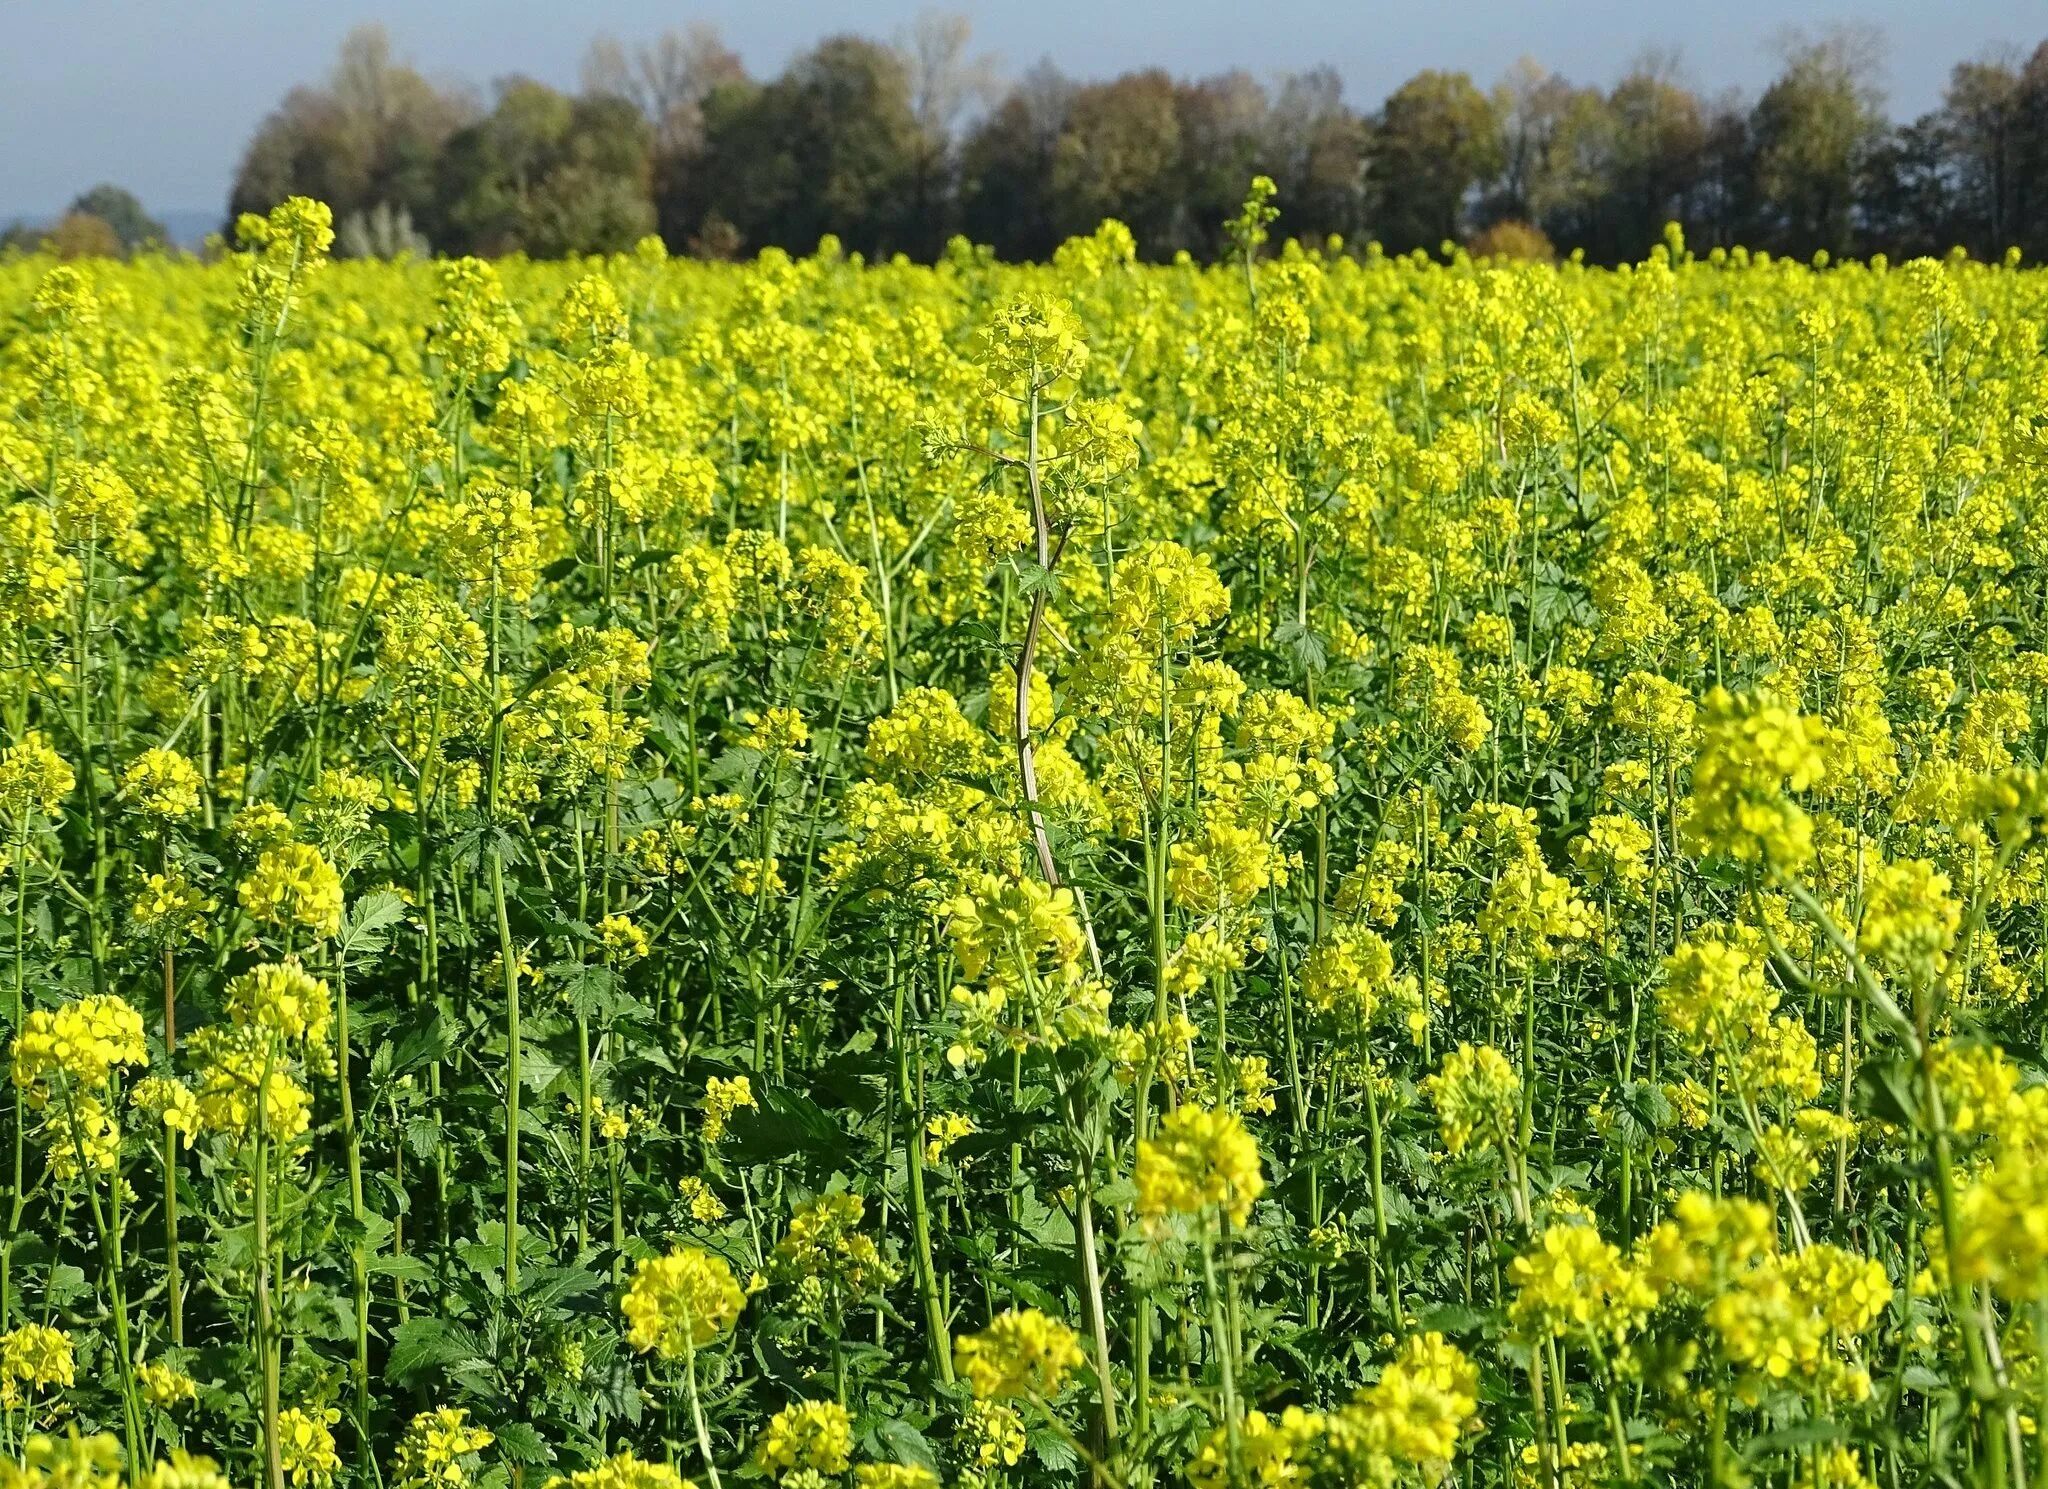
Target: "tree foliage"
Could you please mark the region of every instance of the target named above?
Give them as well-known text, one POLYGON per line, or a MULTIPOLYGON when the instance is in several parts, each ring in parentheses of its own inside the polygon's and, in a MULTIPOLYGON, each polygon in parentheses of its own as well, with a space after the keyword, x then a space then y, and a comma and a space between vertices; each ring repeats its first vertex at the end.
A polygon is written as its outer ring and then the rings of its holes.
MULTIPOLYGON (((1512 220, 1597 263, 1634 258, 1674 220, 1699 247, 1745 245, 1782 254, 2048 251, 2048 44, 1959 63, 1938 109, 1898 124, 1886 119, 1875 34, 1848 28, 1785 39, 1781 72, 1754 100, 1699 91, 1670 55, 1647 53, 1608 87, 1584 86, 1525 58, 1489 89, 1460 70, 1424 70, 1368 111, 1353 105, 1333 68, 1260 79, 1238 69, 1186 80, 1156 68, 1080 82, 1042 61, 1003 86, 961 17, 929 13, 889 43, 846 34, 825 39, 771 78, 757 77, 701 22, 634 45, 606 36, 591 43, 575 95, 528 78, 499 82, 490 109, 396 61, 381 29, 354 31, 325 82, 291 89, 248 144, 230 211, 264 210, 294 192, 329 200, 340 224, 406 221, 437 252, 617 250, 655 229, 673 251, 725 256, 773 246, 804 252, 831 233, 851 252, 931 258, 957 233, 1008 258, 1038 259, 1107 216, 1126 222, 1146 258, 1214 257, 1243 179, 1261 173, 1277 182, 1283 235, 1431 251, 1512 220)), ((125 219, 114 224, 125 248, 139 241, 125 219)))

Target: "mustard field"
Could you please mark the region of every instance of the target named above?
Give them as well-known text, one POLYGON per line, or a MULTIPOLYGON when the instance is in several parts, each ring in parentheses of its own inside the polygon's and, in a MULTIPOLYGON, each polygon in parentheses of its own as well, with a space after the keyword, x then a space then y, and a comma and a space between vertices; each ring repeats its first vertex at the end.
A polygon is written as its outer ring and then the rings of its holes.
POLYGON ((2048 1475, 2048 1102, 2040 1000, 2048 989, 2048 274, 2006 262, 1801 263, 1664 245, 1622 270, 1281 245, 1258 181, 1218 265, 1141 265, 1118 223, 1021 267, 957 242, 935 266, 768 254, 742 266, 666 259, 333 262, 327 209, 288 200, 215 261, 0 259, 0 1204, 0 1485, 7 1489, 898 1489, 1972 1485, 2019 1489, 2048 1475))

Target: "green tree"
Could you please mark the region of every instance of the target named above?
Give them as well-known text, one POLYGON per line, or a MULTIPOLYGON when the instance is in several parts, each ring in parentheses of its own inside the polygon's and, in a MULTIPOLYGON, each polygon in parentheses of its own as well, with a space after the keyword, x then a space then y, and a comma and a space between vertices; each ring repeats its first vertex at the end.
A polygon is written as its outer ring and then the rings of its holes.
POLYGON ((1952 139, 1939 111, 1902 127, 1886 131, 1873 145, 1863 171, 1859 205, 1861 244, 1867 252, 1883 252, 1896 259, 1940 254, 1959 240, 1957 184, 1951 170, 1952 139))
POLYGON ((1168 73, 1157 69, 1127 74, 1106 83, 1082 86, 1075 93, 1052 157, 1051 193, 1056 234, 1061 238, 1091 232, 1105 218, 1120 218, 1132 231, 1141 249, 1156 254, 1165 248, 1181 207, 1181 125, 1175 86, 1168 73))
POLYGON ((705 103, 706 142, 703 161, 683 195, 678 214, 696 231, 712 221, 729 222, 748 246, 779 245, 793 252, 808 252, 825 233, 837 233, 848 248, 872 254, 936 251, 944 224, 917 221, 913 207, 924 138, 912 106, 908 68, 896 51, 859 37, 832 37, 794 62, 781 76, 764 86, 730 85, 714 90, 705 103))
POLYGON ((1374 130, 1370 167, 1374 234, 1389 252, 1403 252, 1419 247, 1434 251, 1441 242, 1462 236, 1468 199, 1502 168, 1502 147, 1494 105, 1465 73, 1429 71, 1413 76, 1385 100, 1374 130))
POLYGON ((146 243, 167 243, 167 232, 163 225, 147 213, 138 199, 126 189, 110 184, 102 183, 83 193, 70 204, 69 213, 89 215, 106 223, 113 231, 123 251, 131 252, 146 243))
POLYGON ((1959 63, 1952 72, 1935 122, 1953 181, 1954 217, 1958 240, 1981 258, 1994 258, 2016 241, 2024 184, 2019 160, 2023 151, 2024 105, 2020 70, 2005 59, 1959 63))
POLYGON ((2013 105, 2013 240, 2035 262, 2048 256, 2048 41, 2044 41, 2018 70, 2013 105))
POLYGON ((1279 189, 1280 230, 1314 240, 1333 234, 1350 238, 1360 234, 1367 222, 1367 166, 1370 132, 1367 121, 1344 103, 1342 81, 1334 69, 1325 66, 1286 76, 1277 89, 1266 122, 1268 171, 1279 189))
POLYGON ((338 222, 384 203, 423 222, 434 217, 440 184, 439 155, 453 134, 476 116, 470 98, 438 88, 413 69, 396 61, 382 26, 358 26, 344 39, 335 64, 323 86, 293 88, 259 127, 246 149, 230 193, 229 219, 246 212, 265 212, 289 195, 308 195, 328 203, 338 222))
POLYGON ((650 192, 651 129, 640 112, 629 100, 610 94, 572 98, 532 79, 514 78, 502 83, 491 114, 451 138, 439 162, 445 214, 427 228, 427 236, 449 251, 488 254, 522 251, 538 256, 620 251, 654 230, 655 214, 650 192))
POLYGON ((1757 214, 1754 229, 1758 246, 1803 255, 1822 249, 1841 255, 1854 247, 1859 189, 1872 156, 1883 137, 1882 98, 1874 82, 1880 49, 1872 33, 1842 28, 1814 41, 1795 36, 1787 43, 1785 71, 1763 93, 1751 115, 1757 214))
POLYGON ((1247 72, 1237 70, 1178 86, 1175 99, 1182 153, 1174 218, 1165 241, 1147 246, 1159 253, 1184 248, 1207 260, 1223 249, 1222 223, 1238 210, 1251 176, 1272 173, 1274 165, 1269 127, 1271 104, 1266 89, 1247 72))
POLYGON ((1077 88, 1049 62, 1042 62, 1026 73, 995 108, 969 131, 960 151, 958 194, 960 228, 976 242, 990 245, 1005 259, 1036 260, 1048 257, 1060 239, 1052 190, 1053 162, 1077 88))
POLYGON ((1709 131, 1708 113, 1697 96, 1678 81, 1674 59, 1653 54, 1637 64, 1609 93, 1604 102, 1607 154, 1590 172, 1598 188, 1582 234, 1572 240, 1600 262, 1619 262, 1639 258, 1660 239, 1666 222, 1691 218, 1698 187, 1704 173, 1709 131))

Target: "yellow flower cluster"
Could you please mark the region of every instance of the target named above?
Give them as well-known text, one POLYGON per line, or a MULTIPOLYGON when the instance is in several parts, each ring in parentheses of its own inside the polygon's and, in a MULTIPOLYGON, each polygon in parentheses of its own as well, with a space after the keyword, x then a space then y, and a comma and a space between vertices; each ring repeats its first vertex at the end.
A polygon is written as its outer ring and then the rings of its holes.
POLYGON ((595 1466, 552 1477, 546 1481, 546 1489, 695 1489, 695 1481, 685 1478, 672 1464, 643 1461, 629 1449, 607 1458, 595 1466))
POLYGON ((495 1441, 494 1433, 468 1422, 465 1408, 441 1407, 414 1415, 399 1441, 395 1469, 398 1483, 423 1489, 462 1489, 474 1480, 469 1461, 495 1441))
POLYGON ((263 851, 252 873, 238 887, 240 906, 259 922, 286 933, 303 930, 317 937, 330 937, 340 930, 345 902, 340 874, 315 847, 298 843, 284 843, 263 851))
POLYGON ((733 1327, 746 1299, 723 1257, 691 1246, 639 1262, 620 1306, 627 1325, 627 1339, 634 1349, 666 1359, 680 1358, 713 1342, 733 1327))
POLYGON ((13 1410, 53 1390, 73 1386, 75 1379, 75 1356, 71 1338, 59 1330, 44 1324, 28 1323, 0 1335, 0 1407, 13 1410))
POLYGON ((754 1461, 763 1472, 781 1482, 806 1474, 832 1477, 843 1473, 848 1469, 853 1446, 852 1423, 847 1409, 835 1401, 802 1401, 777 1411, 755 1446, 754 1461))
POLYGON ((28 1013, 12 1050, 12 1080, 38 1106, 50 1101, 52 1077, 61 1077, 88 1096, 104 1087, 115 1070, 148 1063, 140 1012, 120 997, 95 994, 73 1000, 53 1010, 36 1009, 28 1013))
POLYGON ((339 1409, 290 1407, 279 1412, 275 1429, 279 1456, 286 1481, 295 1489, 323 1489, 332 1483, 341 1466, 332 1430, 341 1417, 339 1409))
POLYGON ((954 1344, 955 1369, 979 1400, 1001 1400, 1016 1397, 1048 1398, 1057 1395, 1068 1374, 1085 1362, 1074 1330, 1036 1309, 1013 1309, 995 1317, 981 1333, 960 1337, 954 1344))
POLYGON ((708 1143, 716 1144, 722 1137, 731 1118, 738 1110, 757 1108, 749 1078, 744 1075, 729 1077, 712 1077, 708 1080, 702 1104, 704 1140, 708 1143))
POLYGON ((895 1280, 896 1270, 883 1256, 873 1237, 860 1229, 865 1213, 865 1203, 859 1195, 829 1192, 796 1207, 784 1236, 775 1245, 769 1259, 770 1279, 796 1287, 798 1307, 807 1312, 846 1306, 895 1280))
POLYGON ((1359 1390, 1351 1402, 1327 1413, 1289 1406, 1277 1417, 1258 1411, 1249 1412, 1237 1427, 1234 1453, 1229 1429, 1218 1427, 1201 1444, 1186 1470, 1196 1489, 1224 1489, 1239 1482, 1270 1486, 1323 1482, 1371 1485, 1440 1482, 1449 1471, 1461 1441, 1473 1429, 1478 1402, 1478 1368, 1439 1333, 1410 1336, 1373 1385, 1359 1390))
POLYGON ((1463 1044, 1446 1056, 1438 1072, 1423 1083, 1434 1103, 1446 1150, 1455 1157, 1474 1147, 1505 1146, 1513 1132, 1521 1100, 1522 1080, 1506 1056, 1492 1046, 1463 1044))
POLYGON ((1234 1226, 1244 1226, 1265 1186, 1257 1143, 1237 1115, 1187 1104, 1165 1116, 1156 1136, 1140 1141, 1134 1174, 1139 1214, 1154 1218, 1217 1213, 1234 1226))
POLYGON ((16 744, 0 751, 0 816, 15 822, 32 812, 48 814, 74 789, 75 773, 40 732, 30 731, 16 744))

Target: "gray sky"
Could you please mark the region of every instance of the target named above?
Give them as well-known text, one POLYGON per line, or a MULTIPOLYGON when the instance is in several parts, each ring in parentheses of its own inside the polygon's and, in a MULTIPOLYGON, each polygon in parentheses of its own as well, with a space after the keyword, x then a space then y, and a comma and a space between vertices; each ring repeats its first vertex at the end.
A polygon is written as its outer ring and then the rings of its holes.
MULTIPOLYGON (((244 141, 288 86, 324 76, 341 36, 356 22, 383 20, 401 57, 432 77, 478 84, 513 71, 572 86, 586 41, 601 30, 630 42, 695 19, 714 23, 757 75, 775 72, 794 53, 825 35, 848 30, 888 38, 930 0, 497 0, 317 0, 0 0, 0 219, 49 213, 101 179, 129 187, 154 211, 221 208, 244 141)), ((1344 75, 1353 104, 1370 108, 1405 77, 1427 66, 1466 70, 1485 85, 1525 53, 1581 83, 1610 83, 1645 47, 1676 47, 1691 85, 1710 95, 1732 86, 1753 95, 1775 72, 1773 41, 1787 25, 1816 30, 1841 21, 1875 24, 1886 37, 1890 112, 1908 117, 1934 105, 1949 67, 2000 45, 2029 49, 2048 35, 2048 0, 1724 0, 1708 5, 1644 5, 1638 0, 1475 0, 1422 4, 1367 0, 1010 0, 942 0, 938 7, 970 15, 980 44, 1014 74, 1046 55, 1071 75, 1094 78, 1151 63, 1190 76, 1241 66, 1261 75, 1327 63, 1344 75)))

